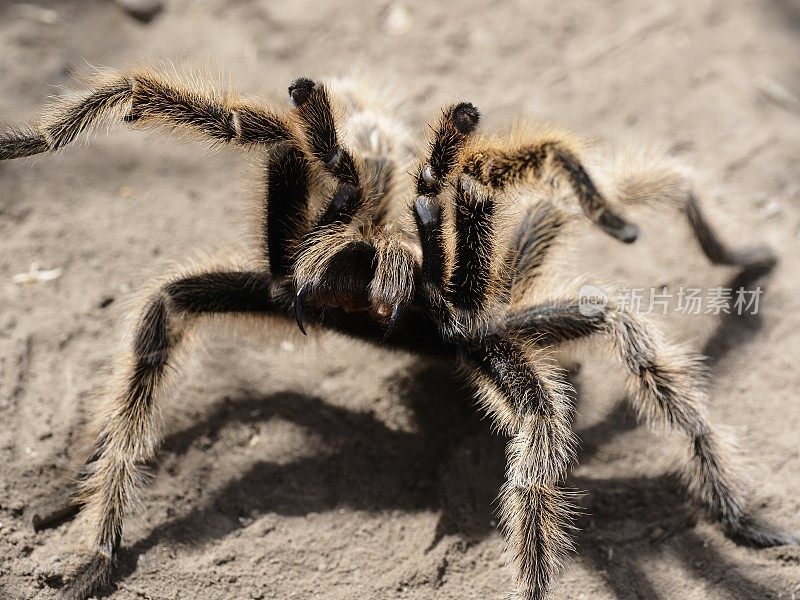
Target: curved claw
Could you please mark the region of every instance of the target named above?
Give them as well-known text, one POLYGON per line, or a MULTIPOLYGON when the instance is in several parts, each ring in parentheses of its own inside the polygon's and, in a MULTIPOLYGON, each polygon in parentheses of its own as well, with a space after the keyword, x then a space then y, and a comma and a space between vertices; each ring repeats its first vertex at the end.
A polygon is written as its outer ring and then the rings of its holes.
POLYGON ((307 335, 303 322, 302 315, 302 305, 309 291, 310 284, 304 284, 297 293, 294 304, 294 308, 295 318, 298 326, 303 335, 307 335))
POLYGON ((401 303, 394 306, 383 337, 384 341, 388 340, 402 321, 407 307, 406 303, 401 303))

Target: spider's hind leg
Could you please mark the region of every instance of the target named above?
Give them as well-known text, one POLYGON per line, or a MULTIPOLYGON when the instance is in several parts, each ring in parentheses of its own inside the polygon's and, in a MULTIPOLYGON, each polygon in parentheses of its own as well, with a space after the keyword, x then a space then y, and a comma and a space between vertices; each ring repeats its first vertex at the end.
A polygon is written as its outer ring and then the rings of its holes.
POLYGON ((677 209, 685 213, 697 242, 706 256, 713 264, 735 266, 750 270, 769 270, 778 261, 774 251, 767 246, 761 245, 737 249, 732 247, 720 236, 707 216, 690 174, 679 164, 672 159, 650 151, 623 152, 613 160, 611 177, 616 198, 622 205, 633 208, 642 207, 654 210, 677 209))
POLYGON ((647 322, 632 314, 608 306, 603 309, 581 306, 566 302, 555 302, 516 311, 506 318, 508 330, 542 345, 553 345, 593 336, 603 336, 611 339, 623 364, 629 373, 630 399, 640 419, 651 424, 662 424, 686 434, 689 439, 689 461, 683 472, 684 483, 695 502, 706 510, 710 517, 722 524, 727 535, 737 541, 760 547, 799 543, 793 534, 778 531, 748 514, 743 487, 735 472, 732 455, 727 443, 710 421, 706 409, 707 398, 705 370, 699 358, 678 348, 665 344, 647 322))
POLYGON ((733 249, 724 242, 714 230, 701 208, 699 200, 694 193, 688 193, 685 209, 686 214, 695 236, 704 253, 713 264, 735 266, 748 270, 770 270, 777 262, 777 257, 772 249, 765 245, 760 245, 738 249, 733 249))

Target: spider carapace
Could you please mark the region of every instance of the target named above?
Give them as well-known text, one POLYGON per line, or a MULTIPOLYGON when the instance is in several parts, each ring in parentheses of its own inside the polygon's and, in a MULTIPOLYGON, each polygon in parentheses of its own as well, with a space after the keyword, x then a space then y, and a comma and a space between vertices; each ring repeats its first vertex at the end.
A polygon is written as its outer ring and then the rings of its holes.
POLYGON ((396 117, 392 102, 346 78, 319 83, 302 77, 289 86, 290 105, 251 101, 144 67, 123 72, 105 72, 91 77, 87 91, 55 102, 34 125, 14 129, 0 136, 0 160, 13 159, 61 149, 98 121, 120 120, 134 127, 193 133, 213 143, 235 144, 262 158, 264 175, 254 223, 257 234, 252 256, 180 272, 153 287, 137 316, 131 341, 97 419, 94 443, 71 489, 29 510, 34 527, 43 527, 80 508, 92 539, 93 553, 61 591, 63 598, 84 600, 108 579, 122 541, 123 519, 142 482, 142 465, 152 461, 160 439, 156 409, 189 332, 200 318, 254 319, 268 327, 272 317, 295 319, 300 327, 326 328, 391 348, 456 357, 475 388, 480 406, 510 439, 499 507, 517 599, 545 599, 571 546, 571 500, 563 484, 575 456, 572 407, 565 376, 540 349, 582 339, 611 342, 629 378, 631 403, 643 421, 664 423, 686 434, 689 456, 683 478, 691 498, 734 539, 760 547, 797 542, 792 535, 776 531, 751 517, 727 447, 707 417, 705 374, 700 358, 665 342, 646 320, 611 304, 587 312, 566 292, 535 293, 550 255, 581 213, 605 232, 627 244, 635 240, 639 230, 624 217, 626 206, 658 205, 684 212, 703 251, 714 263, 763 268, 775 261, 767 248, 732 251, 711 229, 687 176, 668 161, 631 162, 604 194, 585 166, 581 146, 556 129, 538 131, 523 125, 507 137, 481 137, 478 110, 467 101, 444 108, 434 124, 425 155, 419 159, 413 137, 396 117))

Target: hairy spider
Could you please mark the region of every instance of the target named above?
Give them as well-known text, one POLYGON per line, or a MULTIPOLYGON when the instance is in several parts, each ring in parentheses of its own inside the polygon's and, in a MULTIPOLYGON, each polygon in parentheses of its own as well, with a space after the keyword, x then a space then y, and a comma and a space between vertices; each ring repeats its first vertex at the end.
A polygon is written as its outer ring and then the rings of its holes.
POLYGON ((308 323, 391 348, 457 358, 477 391, 480 405, 508 437, 507 478, 500 496, 500 511, 518 599, 545 598, 572 544, 569 533, 573 509, 563 483, 576 452, 566 377, 540 349, 580 339, 611 340, 631 383, 631 403, 642 420, 663 423, 688 435, 689 458, 683 477, 691 497, 736 540, 762 547, 798 542, 791 534, 777 532, 750 516, 726 446, 707 417, 704 369, 698 357, 665 343, 648 322, 611 304, 588 314, 565 292, 535 303, 526 300, 537 288, 545 263, 574 218, 574 205, 606 233, 629 244, 639 231, 619 213, 625 205, 668 203, 685 212, 703 252, 716 264, 765 267, 775 261, 767 248, 733 252, 711 229, 687 178, 668 163, 644 161, 617 177, 606 199, 582 164, 580 146, 555 129, 538 134, 523 125, 506 140, 478 136, 479 110, 465 101, 445 108, 433 126, 427 156, 415 165, 413 140, 379 96, 347 79, 320 84, 302 77, 288 86, 292 107, 281 108, 238 98, 144 68, 95 75, 87 92, 55 102, 34 126, 12 130, 0 137, 0 159, 12 159, 61 149, 101 118, 120 119, 138 128, 191 131, 212 142, 235 143, 264 157, 256 257, 174 275, 151 292, 138 316, 130 347, 98 420, 94 445, 73 487, 28 512, 34 529, 44 527, 82 508, 95 551, 61 592, 62 599, 85 599, 107 579, 121 544, 124 516, 141 484, 143 465, 153 460, 160 438, 155 412, 180 348, 199 317, 249 318, 269 326, 271 315, 308 323))

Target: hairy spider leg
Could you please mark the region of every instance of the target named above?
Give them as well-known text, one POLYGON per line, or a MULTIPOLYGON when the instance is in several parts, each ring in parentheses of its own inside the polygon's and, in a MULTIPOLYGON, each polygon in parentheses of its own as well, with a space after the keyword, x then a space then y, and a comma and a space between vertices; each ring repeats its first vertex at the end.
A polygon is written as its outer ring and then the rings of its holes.
POLYGON ((734 266, 738 266, 748 269, 771 268, 778 261, 771 248, 764 246, 756 246, 740 249, 734 249, 727 245, 714 230, 703 211, 699 200, 695 194, 691 192, 687 195, 685 209, 686 215, 701 249, 713 264, 734 266))
POLYGON ((567 472, 575 460, 576 439, 571 427, 573 409, 564 375, 543 356, 525 350, 523 345, 504 334, 491 334, 466 347, 463 358, 465 371, 476 387, 481 406, 491 417, 500 430, 511 437, 507 450, 506 480, 500 494, 500 519, 516 584, 515 597, 526 600, 540 600, 545 598, 560 570, 567 555, 574 547, 570 534, 574 511, 571 501, 572 493, 563 487, 567 472))
POLYGON ((507 289, 512 304, 522 300, 526 291, 533 289, 538 281, 557 244, 565 239, 563 233, 572 217, 548 201, 542 201, 528 207, 512 239, 508 284, 507 289))
POLYGON ((302 240, 309 230, 310 165, 304 153, 296 141, 287 141, 276 144, 267 157, 266 161, 261 230, 262 234, 262 246, 265 250, 270 272, 275 280, 282 280, 292 275, 294 261, 302 240))
POLYGON ((577 153, 564 139, 545 139, 510 150, 490 149, 477 149, 463 159, 463 171, 481 183, 499 191, 511 186, 541 179, 551 174, 566 180, 573 190, 585 215, 608 234, 625 243, 633 243, 639 235, 638 227, 630 223, 613 209, 597 188, 578 157, 577 153))
POLYGON ((631 404, 641 420, 652 425, 665 425, 688 436, 689 461, 682 473, 683 482, 695 502, 706 510, 712 519, 721 523, 729 536, 738 541, 761 547, 797 543, 797 538, 791 534, 775 531, 746 512, 744 485, 736 476, 732 454, 726 442, 710 421, 706 408, 708 399, 706 370, 701 358, 682 349, 662 342, 650 324, 640 317, 610 306, 589 310, 574 303, 559 301, 517 310, 507 316, 505 323, 508 331, 521 336, 540 346, 549 346, 592 336, 609 339, 614 345, 620 360, 628 372, 631 404))
POLYGON ((61 597, 70 600, 83 600, 107 580, 121 544, 124 516, 144 479, 143 467, 154 458, 160 439, 156 404, 160 401, 170 371, 176 369, 175 354, 199 315, 278 313, 282 307, 270 298, 269 276, 263 273, 219 270, 202 272, 178 278, 162 286, 149 299, 139 317, 128 362, 116 386, 108 396, 108 404, 99 416, 97 437, 92 451, 79 476, 76 501, 81 505, 93 538, 94 555, 78 571, 75 577, 62 592, 61 597))
POLYGON ((563 376, 545 359, 527 351, 524 346, 501 331, 488 332, 479 325, 487 323, 490 306, 500 290, 495 222, 495 201, 490 188, 465 175, 453 174, 477 122, 477 110, 462 135, 453 135, 453 128, 447 128, 448 114, 434 131, 431 158, 419 171, 414 211, 422 247, 422 277, 427 299, 437 314, 445 339, 451 339, 459 348, 465 371, 476 387, 482 406, 502 431, 512 436, 508 451, 507 477, 501 493, 500 512, 515 577, 517 597, 532 600, 544 598, 572 544, 568 531, 571 519, 569 495, 563 488, 563 481, 574 456, 575 439, 571 427, 571 406, 563 376), (445 228, 440 194, 455 175, 452 234, 445 228))
POLYGON ((159 127, 167 130, 177 128, 192 131, 213 142, 234 142, 244 145, 271 145, 291 138, 289 127, 273 110, 258 103, 230 98, 216 90, 199 90, 182 86, 148 69, 141 68, 123 72, 105 72, 91 79, 89 91, 75 98, 69 97, 56 100, 34 125, 10 130, 0 136, 0 160, 12 159, 60 149, 70 143, 82 132, 104 118, 122 117, 124 121, 139 127, 159 127))

